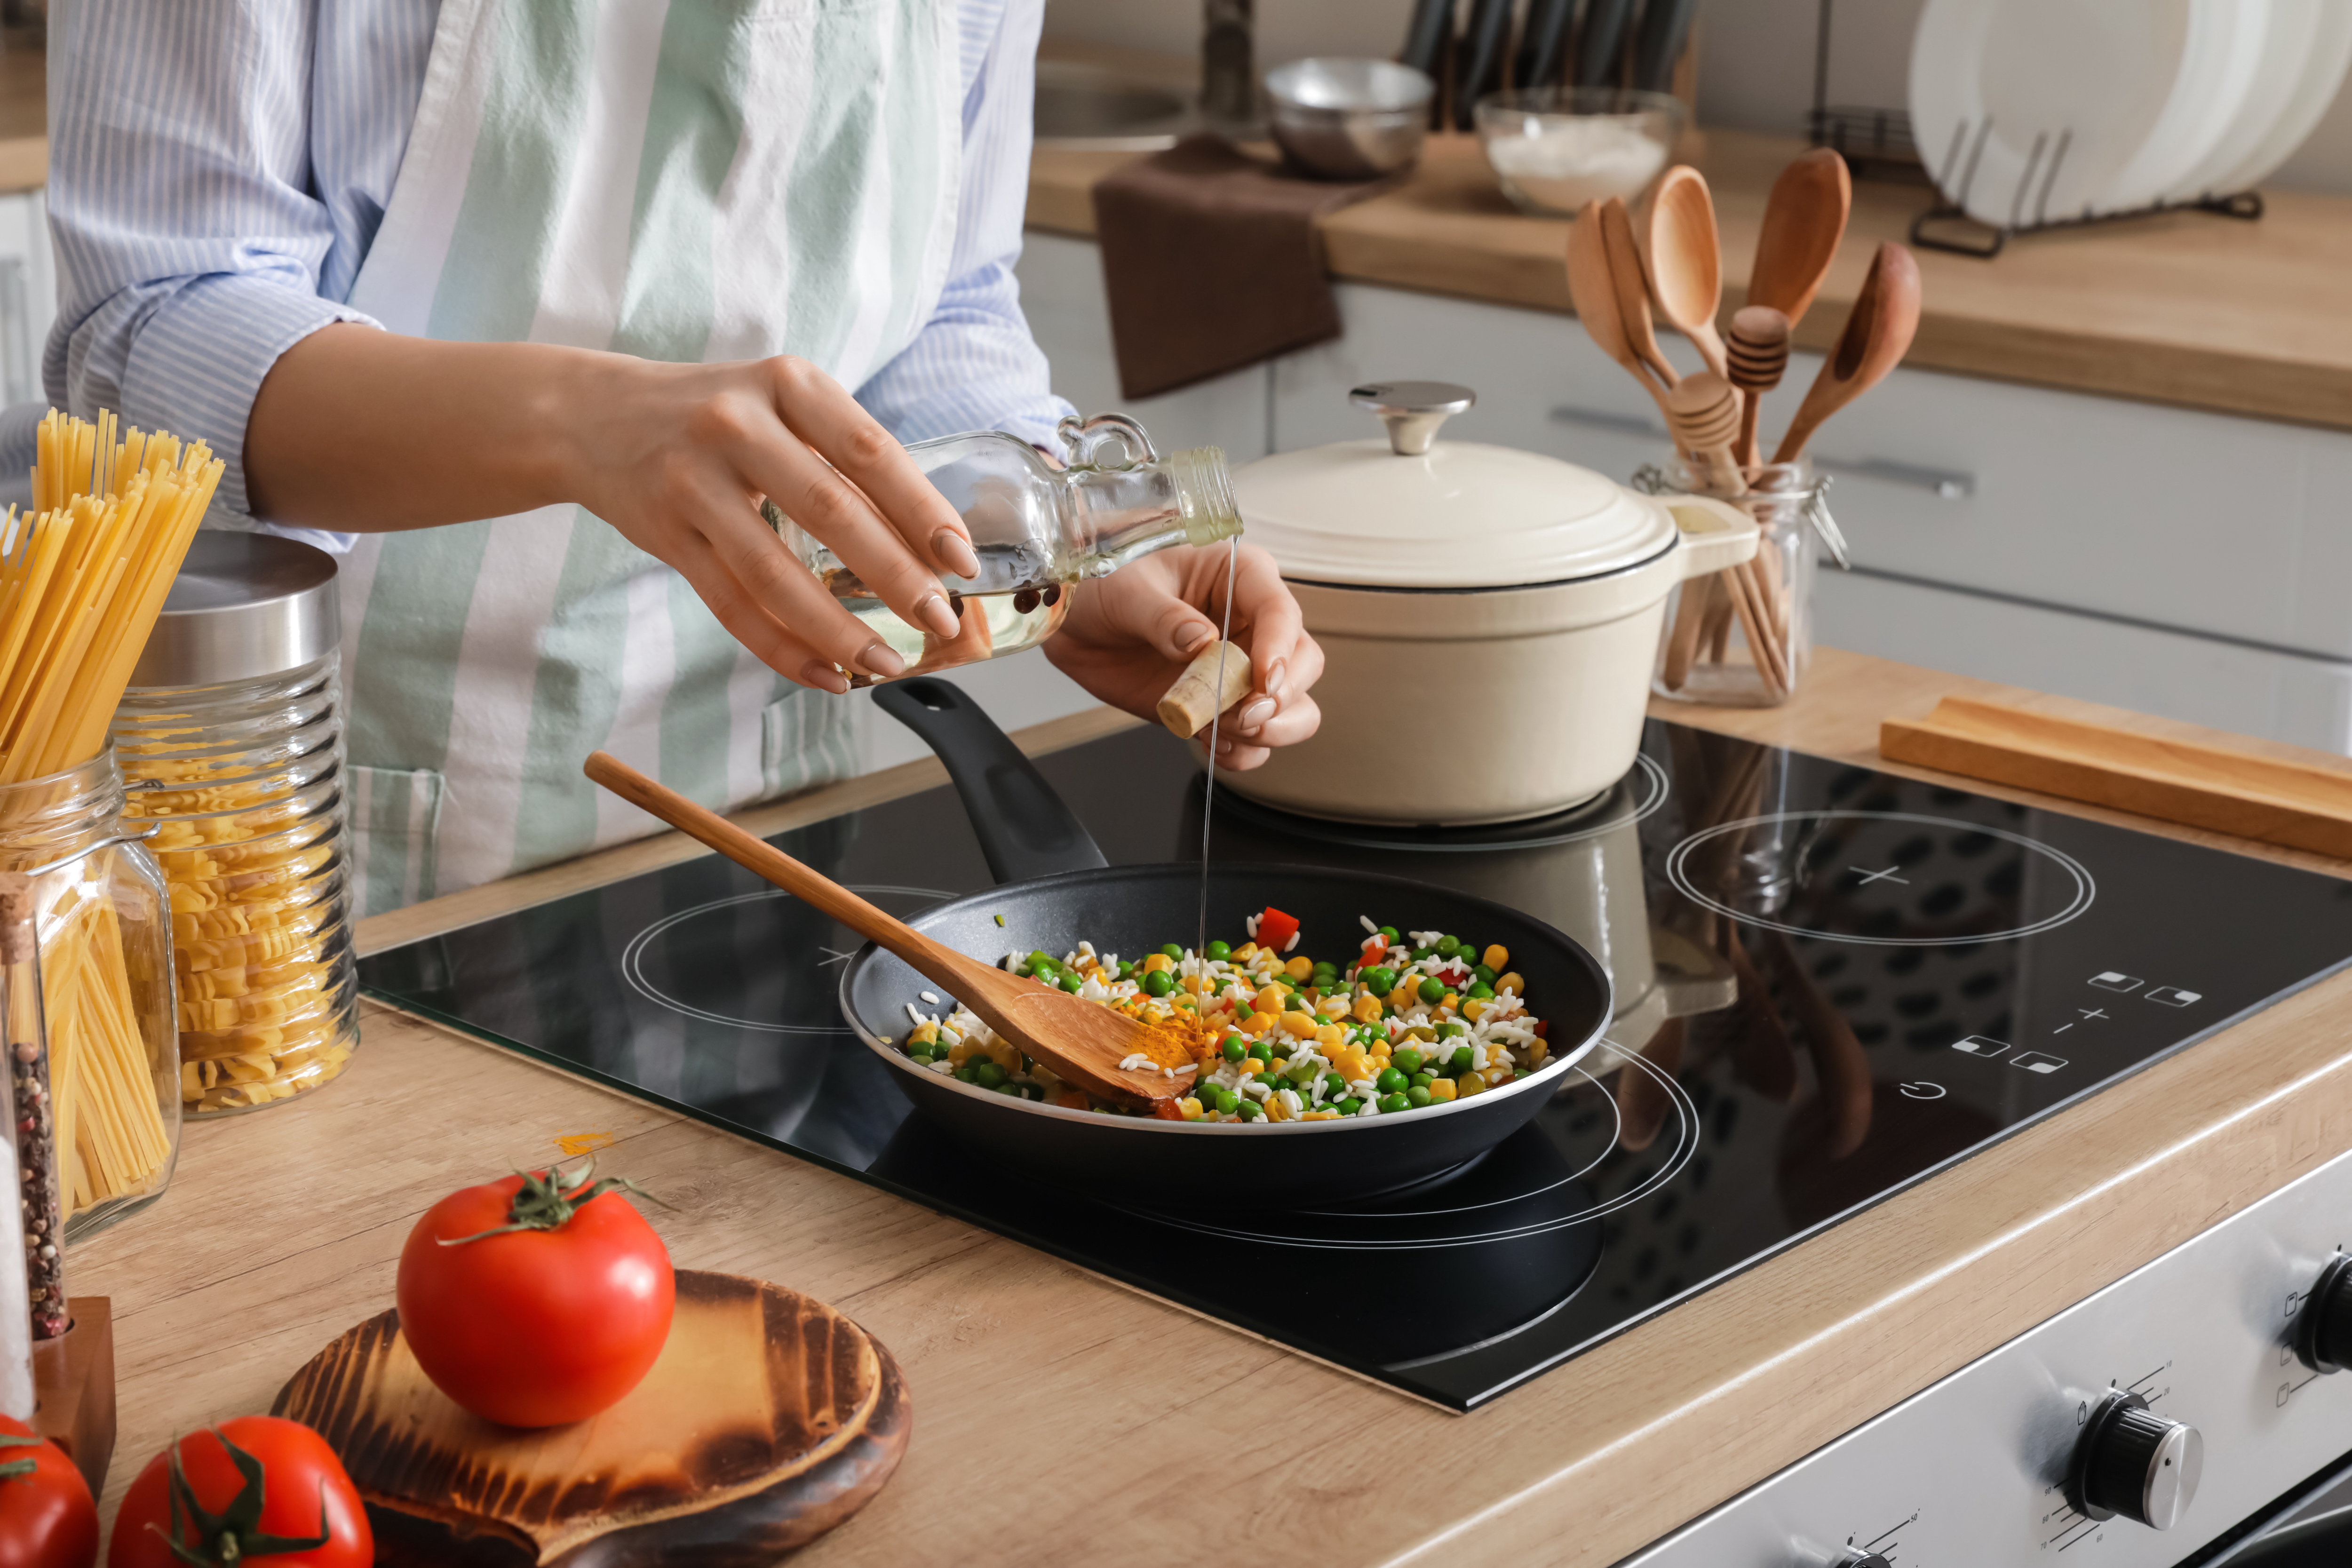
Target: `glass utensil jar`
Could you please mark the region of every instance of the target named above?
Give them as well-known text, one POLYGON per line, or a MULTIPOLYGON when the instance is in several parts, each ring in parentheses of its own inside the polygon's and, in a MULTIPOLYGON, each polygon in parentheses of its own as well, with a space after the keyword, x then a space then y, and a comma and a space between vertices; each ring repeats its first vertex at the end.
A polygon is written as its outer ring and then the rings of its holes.
POLYGON ((1789 701, 1809 666, 1812 642, 1811 595, 1820 539, 1834 537, 1824 498, 1828 482, 1803 458, 1792 463, 1698 470, 1678 460, 1664 470, 1646 467, 1634 476, 1633 487, 1652 494, 1674 492, 1708 496, 1738 507, 1754 518, 1759 529, 1758 554, 1752 562, 1680 584, 1668 602, 1653 680, 1654 692, 1675 700, 1730 706, 1773 706, 1789 701))
POLYGON ((205 532, 193 547, 114 719, 113 740, 133 789, 131 813, 156 824, 153 851, 170 885, 175 970, 182 1025, 178 1095, 191 1116, 230 1113, 283 1101, 331 1081, 350 1060, 358 1040, 357 997, 347 881, 342 719, 333 558, 299 542, 267 536, 205 532))
MULTIPOLYGON (((910 445, 907 451, 962 518, 980 563, 977 576, 941 578, 961 627, 950 638, 911 626, 887 608, 828 547, 805 533, 770 501, 761 513, 803 563, 907 664, 904 675, 927 674, 1024 650, 1042 642, 1060 626, 1081 580, 1105 575, 1139 557, 1176 544, 1204 546, 1235 536, 1242 527, 1223 449, 1201 447, 1160 457, 1143 428, 1122 415, 1064 418, 1058 432, 1070 461, 1057 468, 1031 446, 1003 432, 975 432, 910 445)), ((854 687, 875 684, 870 674, 844 670, 854 687)))
MULTIPOLYGON (((0 788, 0 869, 29 874, 50 1100, 66 1240, 74 1240, 139 1210, 161 1196, 172 1175, 181 1131, 178 1047, 165 883, 136 826, 124 821, 125 784, 112 748, 78 767, 0 788)), ((31 1041, 12 1041, 12 1058, 31 1041)))

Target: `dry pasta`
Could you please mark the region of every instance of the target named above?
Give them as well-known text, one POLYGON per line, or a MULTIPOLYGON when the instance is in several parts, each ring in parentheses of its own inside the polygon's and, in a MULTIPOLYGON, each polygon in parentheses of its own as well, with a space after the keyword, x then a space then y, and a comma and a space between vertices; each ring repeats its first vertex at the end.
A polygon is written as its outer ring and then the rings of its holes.
MULTIPOLYGON (((88 422, 51 411, 40 425, 30 511, 9 510, 0 525, 0 786, 24 784, 90 762, 104 747, 111 717, 223 471, 205 444, 133 429, 121 435, 112 414, 88 422)), ((68 1210, 77 1212, 151 1188, 171 1159, 173 1144, 156 1093, 154 1048, 143 1035, 121 921, 96 857, 47 879, 39 918, 58 1153, 68 1210)))

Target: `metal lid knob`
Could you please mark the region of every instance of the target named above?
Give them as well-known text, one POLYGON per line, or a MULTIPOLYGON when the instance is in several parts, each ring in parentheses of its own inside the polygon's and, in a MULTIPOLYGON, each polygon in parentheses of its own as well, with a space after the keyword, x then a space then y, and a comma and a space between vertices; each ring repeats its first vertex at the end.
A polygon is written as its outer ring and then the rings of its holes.
POLYGON ((1376 413, 1386 426, 1392 450, 1398 455, 1416 456, 1427 453, 1443 421, 1475 405, 1477 396, 1473 389, 1455 384, 1433 381, 1398 381, 1361 384, 1349 391, 1350 403, 1376 413))

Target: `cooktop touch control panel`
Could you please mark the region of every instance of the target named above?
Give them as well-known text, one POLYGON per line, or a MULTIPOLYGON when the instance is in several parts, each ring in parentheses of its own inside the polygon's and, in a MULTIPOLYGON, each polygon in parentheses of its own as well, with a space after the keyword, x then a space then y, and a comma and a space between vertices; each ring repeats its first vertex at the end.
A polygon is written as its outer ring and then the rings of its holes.
POLYGON ((1897 1568, 2094 1563, 2115 1568, 2170 1568, 2352 1450, 2352 1375, 2327 1375, 2337 1351, 2352 1355, 2352 1154, 2344 1156, 2269 1196, 1623 1562, 1619 1568, 1832 1568, 1880 1561, 1897 1568))

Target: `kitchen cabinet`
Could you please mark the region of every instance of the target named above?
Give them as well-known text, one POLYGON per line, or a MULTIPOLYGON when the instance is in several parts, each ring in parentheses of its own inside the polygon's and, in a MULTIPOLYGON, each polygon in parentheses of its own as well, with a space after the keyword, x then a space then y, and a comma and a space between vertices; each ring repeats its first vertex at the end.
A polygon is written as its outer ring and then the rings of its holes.
MULTIPOLYGON (((2352 531, 2340 526, 2341 497, 2352 489, 2352 434, 1906 368, 1824 427, 1815 454, 1835 479, 1830 500, 1853 548, 1856 572, 1822 574, 1820 639, 1841 647, 2340 752, 2352 752, 2352 531)), ((1335 285, 1347 335, 1265 367, 1265 449, 1283 450, 1379 433, 1345 394, 1362 380, 1415 376, 1465 382, 1479 393, 1479 406, 1448 423, 1446 436, 1546 451, 1622 479, 1669 455, 1655 405, 1565 315, 1360 283, 1335 285)), ((1050 353, 1085 375, 1109 358, 1107 315, 1082 320, 1089 296, 1067 286, 1079 240, 1032 234, 1061 286, 1050 353)), ((1194 421, 1254 406, 1244 376, 1162 398, 1194 421)), ((1820 359, 1801 353, 1767 406, 1765 428, 1776 431, 1800 402, 1820 359)), ((1667 352, 1695 369, 1687 345, 1673 341, 1667 352)))
POLYGON ((40 191, 0 195, 0 405, 37 400, 44 395, 40 374, 40 356, 55 315, 56 273, 40 191))

